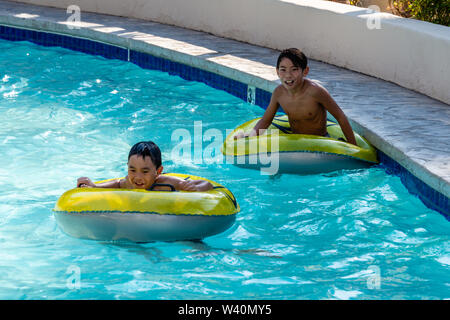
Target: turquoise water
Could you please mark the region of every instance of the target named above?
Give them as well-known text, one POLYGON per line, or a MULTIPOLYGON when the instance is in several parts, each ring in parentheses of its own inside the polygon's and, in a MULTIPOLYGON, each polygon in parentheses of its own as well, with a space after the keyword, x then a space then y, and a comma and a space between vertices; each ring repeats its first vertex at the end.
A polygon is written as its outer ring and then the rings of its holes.
POLYGON ((193 151, 191 160, 175 156, 171 151, 179 143, 170 136, 178 128, 194 135, 194 121, 202 121, 203 130, 216 129, 224 134, 244 121, 261 115, 263 111, 224 92, 160 72, 144 70, 130 63, 89 56, 63 49, 38 47, 28 43, 0 41, 2 61, 0 68, 0 201, 0 299, 437 299, 450 298, 450 225, 442 215, 427 208, 402 185, 398 177, 387 175, 381 167, 311 176, 284 175, 271 177, 223 163, 195 163, 194 156, 205 152, 210 142, 203 142, 202 149, 193 151), (62 233, 56 224, 52 210, 57 199, 65 190, 74 187, 77 177, 85 175, 97 180, 125 175, 127 154, 131 145, 140 140, 154 140, 162 148, 165 172, 193 173, 222 183, 234 193, 241 207, 235 225, 225 232, 200 242, 149 243, 145 244, 99 242, 72 238, 62 233))

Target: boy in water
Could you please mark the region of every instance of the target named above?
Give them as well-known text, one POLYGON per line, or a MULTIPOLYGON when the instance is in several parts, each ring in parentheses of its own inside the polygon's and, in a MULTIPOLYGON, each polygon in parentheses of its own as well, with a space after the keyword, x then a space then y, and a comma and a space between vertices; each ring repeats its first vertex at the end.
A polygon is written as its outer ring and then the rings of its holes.
POLYGON ((356 145, 356 141, 351 127, 344 113, 324 87, 310 80, 305 78, 310 70, 307 64, 307 58, 299 49, 293 48, 282 50, 277 61, 276 71, 281 83, 272 94, 270 102, 263 116, 257 123, 250 133, 239 133, 233 138, 237 139, 248 136, 253 136, 261 134, 269 127, 280 105, 288 117, 292 133, 325 136, 329 136, 326 128, 327 118, 327 111, 331 113, 338 122, 348 142, 356 145))
POLYGON ((151 141, 146 142, 140 142, 134 145, 129 152, 128 161, 128 174, 125 178, 108 181, 103 183, 95 184, 87 177, 80 177, 77 181, 77 187, 111 188, 140 189, 160 191, 167 191, 168 188, 177 190, 192 191, 207 191, 213 188, 210 182, 203 180, 184 180, 177 177, 161 175, 163 168, 161 160, 161 153, 159 147, 151 141))

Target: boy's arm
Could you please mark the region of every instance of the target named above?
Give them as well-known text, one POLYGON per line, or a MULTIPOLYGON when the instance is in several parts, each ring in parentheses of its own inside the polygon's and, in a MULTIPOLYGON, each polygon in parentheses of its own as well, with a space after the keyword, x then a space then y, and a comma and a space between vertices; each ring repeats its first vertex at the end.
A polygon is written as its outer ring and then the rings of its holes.
POLYGON ((342 110, 328 92, 324 87, 318 86, 316 97, 317 99, 333 117, 337 120, 345 136, 347 141, 352 144, 357 145, 355 137, 353 131, 349 122, 347 118, 342 110))
POLYGON ((120 179, 117 179, 97 184, 93 183, 90 178, 86 177, 81 177, 77 179, 77 187, 83 187, 102 188, 120 188, 120 179))
POLYGON ((166 183, 173 185, 176 190, 183 191, 207 191, 213 189, 213 187, 211 183, 207 181, 203 180, 186 180, 178 178, 179 177, 166 176, 163 182, 166 183))
POLYGON ((207 191, 213 189, 213 187, 211 183, 207 181, 203 180, 182 180, 179 185, 179 190, 190 191, 207 191))
POLYGON ((250 136, 256 136, 264 132, 263 130, 267 129, 271 124, 279 106, 278 99, 280 92, 281 87, 277 87, 272 94, 270 102, 263 116, 256 124, 250 133, 240 132, 234 136, 234 139, 237 139, 250 136))

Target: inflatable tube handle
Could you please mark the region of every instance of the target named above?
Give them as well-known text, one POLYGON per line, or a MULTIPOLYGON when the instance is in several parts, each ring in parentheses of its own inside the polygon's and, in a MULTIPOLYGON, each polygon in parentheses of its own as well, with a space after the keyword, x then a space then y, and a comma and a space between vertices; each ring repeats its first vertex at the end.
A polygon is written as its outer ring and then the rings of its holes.
POLYGON ((153 191, 154 187, 161 186, 168 187, 172 190, 169 191, 176 191, 175 187, 174 186, 170 184, 155 183, 148 189, 146 190, 149 191, 153 191))

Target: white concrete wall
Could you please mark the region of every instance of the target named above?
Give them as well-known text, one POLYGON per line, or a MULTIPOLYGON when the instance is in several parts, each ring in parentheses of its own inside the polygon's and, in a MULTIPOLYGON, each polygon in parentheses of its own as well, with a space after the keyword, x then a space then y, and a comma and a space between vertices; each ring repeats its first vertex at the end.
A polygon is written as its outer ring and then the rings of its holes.
POLYGON ((137 18, 199 30, 225 37, 279 50, 288 47, 297 47, 303 50, 308 57, 384 79, 450 104, 450 28, 425 22, 402 18, 386 13, 368 13, 366 9, 327 1, 287 0, 94 0, 16 0, 22 2, 64 8, 74 4, 81 8, 81 12, 85 11, 137 18))

